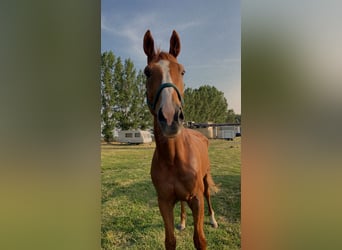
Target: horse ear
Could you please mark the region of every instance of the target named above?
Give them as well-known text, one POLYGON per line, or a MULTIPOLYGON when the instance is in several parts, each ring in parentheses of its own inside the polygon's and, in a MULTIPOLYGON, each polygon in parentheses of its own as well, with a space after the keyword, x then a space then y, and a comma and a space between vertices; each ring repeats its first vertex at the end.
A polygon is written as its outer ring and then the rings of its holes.
POLYGON ((154 45, 154 41, 152 36, 150 30, 147 30, 144 36, 143 45, 144 51, 147 56, 147 59, 148 63, 152 60, 155 55, 154 45))
POLYGON ((169 53, 173 55, 175 57, 177 57, 179 55, 181 48, 181 46, 180 39, 178 34, 174 29, 171 37, 170 40, 170 46, 169 53))

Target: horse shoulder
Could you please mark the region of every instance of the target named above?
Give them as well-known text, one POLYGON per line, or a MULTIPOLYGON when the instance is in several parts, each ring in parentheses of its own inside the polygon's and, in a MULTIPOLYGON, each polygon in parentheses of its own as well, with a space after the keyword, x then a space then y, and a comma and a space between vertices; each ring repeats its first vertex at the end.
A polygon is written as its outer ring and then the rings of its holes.
POLYGON ((191 156, 192 160, 196 162, 196 168, 198 168, 197 173, 203 176, 206 174, 209 169, 210 164, 209 159, 208 151, 209 145, 209 139, 199 132, 195 130, 189 129, 187 129, 188 138, 189 142, 188 144, 191 144, 191 147, 193 151, 193 155, 191 156))
POLYGON ((209 142, 208 138, 201 133, 195 130, 191 129, 185 129, 185 130, 188 135, 191 144, 192 143, 196 143, 202 146, 204 146, 208 148, 209 144, 209 142))

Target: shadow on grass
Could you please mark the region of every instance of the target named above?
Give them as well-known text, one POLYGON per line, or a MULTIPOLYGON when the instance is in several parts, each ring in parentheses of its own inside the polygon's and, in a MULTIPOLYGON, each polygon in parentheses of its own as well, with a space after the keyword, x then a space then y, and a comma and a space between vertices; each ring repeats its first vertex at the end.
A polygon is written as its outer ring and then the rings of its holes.
MULTIPOLYGON (((101 244, 104 249, 113 249, 107 246, 114 246, 120 248, 130 248, 147 241, 148 245, 158 237, 157 244, 163 244, 164 226, 158 207, 156 192, 151 180, 147 179, 142 181, 120 182, 113 177, 102 184, 102 208, 103 206, 101 233, 101 244), (114 238, 108 237, 112 234, 114 238)), ((220 191, 216 194, 212 196, 212 202, 217 220, 219 224, 219 229, 212 229, 209 225, 209 219, 206 215, 205 221, 206 233, 207 239, 213 242, 221 247, 230 244, 233 248, 240 245, 239 222, 240 224, 240 176, 236 175, 213 175, 214 182, 220 184, 220 191)), ((191 238, 193 227, 193 221, 191 211, 187 206, 187 230, 180 232, 183 236, 188 238, 187 242, 192 246, 191 238)), ((175 207, 174 211, 175 217, 175 225, 179 224, 180 206, 178 202, 175 207)), ((205 213, 207 216, 207 207, 205 203, 205 213)), ((182 241, 182 237, 178 237, 178 242, 182 241)), ((151 248, 159 249, 159 247, 155 246, 151 248)))
POLYGON ((220 215, 225 217, 231 222, 236 222, 241 221, 241 180, 240 175, 213 175, 213 178, 216 184, 219 185, 220 191, 212 196, 212 202, 215 210, 215 215, 220 215))
POLYGON ((102 184, 105 191, 106 189, 106 194, 102 193, 102 203, 111 200, 116 200, 114 199, 120 200, 123 196, 128 200, 133 203, 139 203, 148 204, 151 199, 156 198, 156 193, 153 186, 152 181, 147 180, 145 181, 136 182, 132 181, 132 183, 123 185, 113 180, 113 181, 102 184))
MULTIPOLYGON (((133 206, 145 206, 145 209, 156 208, 158 207, 157 200, 157 195, 151 180, 147 180, 138 182, 133 181, 129 184, 122 185, 115 181, 115 179, 109 182, 103 183, 102 204, 103 204, 109 201, 119 201, 123 199, 127 200, 133 206)), ((216 184, 219 185, 220 191, 217 193, 212 195, 211 198, 215 213, 216 216, 222 216, 227 218, 231 222, 235 222, 240 221, 241 211, 241 191, 240 184, 241 182, 240 175, 213 175, 213 178, 216 184)), ((207 206, 205 202, 205 211, 207 215, 207 206)), ((175 210, 179 207, 177 204, 175 210)))

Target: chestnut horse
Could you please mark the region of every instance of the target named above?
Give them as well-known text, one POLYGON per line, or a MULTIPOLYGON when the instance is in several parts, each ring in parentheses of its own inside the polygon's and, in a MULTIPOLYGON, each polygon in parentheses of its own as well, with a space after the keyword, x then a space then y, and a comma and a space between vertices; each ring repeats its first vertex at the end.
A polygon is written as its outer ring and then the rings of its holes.
POLYGON ((182 65, 176 59, 180 52, 181 45, 177 32, 173 31, 170 41, 170 48, 168 53, 155 50, 153 38, 149 29, 145 34, 143 44, 144 51, 147 56, 147 65, 144 71, 147 78, 146 85, 146 93, 147 103, 154 119, 154 131, 156 146, 151 166, 151 178, 157 193, 160 212, 164 221, 165 231, 165 249, 176 249, 176 239, 174 235, 174 217, 173 210, 176 202, 181 201, 181 222, 179 227, 182 231, 185 227, 185 201, 192 210, 194 222, 194 231, 193 238, 196 249, 206 249, 206 241, 203 229, 204 219, 204 195, 207 201, 211 225, 216 228, 217 224, 211 204, 209 188, 215 189, 215 185, 210 174, 210 166, 208 154, 208 139, 199 132, 183 127, 184 116, 183 111, 183 95, 184 89, 183 76, 185 71, 182 65))

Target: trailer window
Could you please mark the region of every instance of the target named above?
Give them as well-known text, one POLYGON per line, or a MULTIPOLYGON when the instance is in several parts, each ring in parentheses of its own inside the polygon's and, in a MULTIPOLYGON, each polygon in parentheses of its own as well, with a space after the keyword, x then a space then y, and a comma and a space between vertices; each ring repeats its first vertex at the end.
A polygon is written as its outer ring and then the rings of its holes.
POLYGON ((135 137, 140 137, 140 133, 135 133, 135 137))
POLYGON ((132 138, 132 136, 133 138, 132 133, 125 133, 125 137, 128 138, 132 138))

